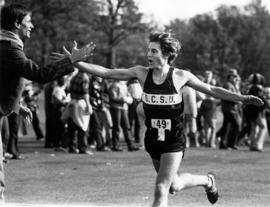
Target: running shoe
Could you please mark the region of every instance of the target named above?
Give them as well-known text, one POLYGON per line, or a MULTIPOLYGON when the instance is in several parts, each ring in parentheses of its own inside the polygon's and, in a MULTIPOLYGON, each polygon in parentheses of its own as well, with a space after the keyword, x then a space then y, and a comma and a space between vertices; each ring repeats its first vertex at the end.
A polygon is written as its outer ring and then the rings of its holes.
POLYGON ((219 196, 218 191, 216 185, 216 175, 212 172, 210 172, 207 174, 208 178, 211 182, 210 186, 206 186, 205 189, 207 196, 208 199, 211 204, 213 204, 217 202, 219 196))

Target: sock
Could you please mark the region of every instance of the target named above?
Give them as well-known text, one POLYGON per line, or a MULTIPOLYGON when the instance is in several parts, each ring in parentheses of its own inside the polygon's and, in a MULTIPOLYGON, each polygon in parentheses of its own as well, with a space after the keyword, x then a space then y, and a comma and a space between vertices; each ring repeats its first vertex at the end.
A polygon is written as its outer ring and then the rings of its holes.
POLYGON ((206 176, 208 177, 208 184, 206 186, 207 189, 211 188, 213 184, 213 182, 210 176, 206 176))

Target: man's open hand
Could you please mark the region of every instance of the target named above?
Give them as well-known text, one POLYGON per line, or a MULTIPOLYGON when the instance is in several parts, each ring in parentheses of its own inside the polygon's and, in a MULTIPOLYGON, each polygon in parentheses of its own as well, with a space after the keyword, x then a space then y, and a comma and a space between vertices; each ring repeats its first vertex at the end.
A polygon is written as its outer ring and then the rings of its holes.
POLYGON ((70 57, 61 53, 53 52, 52 52, 49 57, 49 61, 50 63, 54 63, 59 61, 65 58, 66 57, 70 57))
POLYGON ((54 63, 59 61, 66 57, 69 57, 73 63, 84 60, 93 54, 93 50, 94 50, 96 46, 95 44, 91 42, 91 43, 86 45, 80 49, 77 48, 77 42, 75 41, 74 40, 73 45, 72 52, 68 51, 65 46, 63 46, 63 50, 64 54, 56 52, 51 53, 49 59, 51 63, 54 63))

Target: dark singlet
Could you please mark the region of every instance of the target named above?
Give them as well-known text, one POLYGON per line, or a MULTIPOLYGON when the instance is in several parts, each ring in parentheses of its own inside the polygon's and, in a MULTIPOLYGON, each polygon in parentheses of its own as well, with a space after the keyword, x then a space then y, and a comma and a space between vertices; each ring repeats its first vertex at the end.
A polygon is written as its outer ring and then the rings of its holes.
MULTIPOLYGON (((177 145, 178 148, 185 149, 185 139, 183 131, 183 108, 184 108, 182 99, 179 95, 173 83, 172 76, 174 68, 170 68, 170 69, 165 80, 162 84, 155 84, 153 80, 153 69, 149 70, 144 86, 142 98, 145 115, 146 118, 145 123, 147 130, 145 135, 146 147, 147 149, 147 145, 153 146, 153 143, 157 143, 157 145, 177 145)), ((168 148, 167 151, 177 151, 171 148, 168 148)))

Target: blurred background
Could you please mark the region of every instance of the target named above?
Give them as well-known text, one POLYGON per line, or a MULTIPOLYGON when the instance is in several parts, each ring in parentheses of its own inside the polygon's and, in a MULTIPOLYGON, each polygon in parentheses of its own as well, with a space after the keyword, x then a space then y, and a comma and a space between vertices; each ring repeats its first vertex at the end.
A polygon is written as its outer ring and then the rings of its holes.
POLYGON ((0 4, 9 3, 21 3, 33 11, 33 22, 35 27, 31 38, 26 45, 26 54, 42 66, 47 63, 49 54, 54 51, 61 51, 63 45, 70 47, 73 40, 77 40, 80 46, 92 40, 97 46, 95 53, 90 61, 99 64, 113 68, 118 67, 127 67, 136 64, 146 64, 145 53, 149 32, 154 30, 171 31, 181 42, 183 46, 181 53, 175 64, 178 68, 189 68, 194 74, 203 74, 205 70, 212 70, 221 80, 225 79, 227 69, 232 67, 237 69, 243 80, 253 73, 259 73, 269 78, 270 54, 270 25, 269 2, 260 0, 200 1, 190 1, 186 2, 173 0, 162 1, 150 0, 25 0, 2 0, 0 4))

